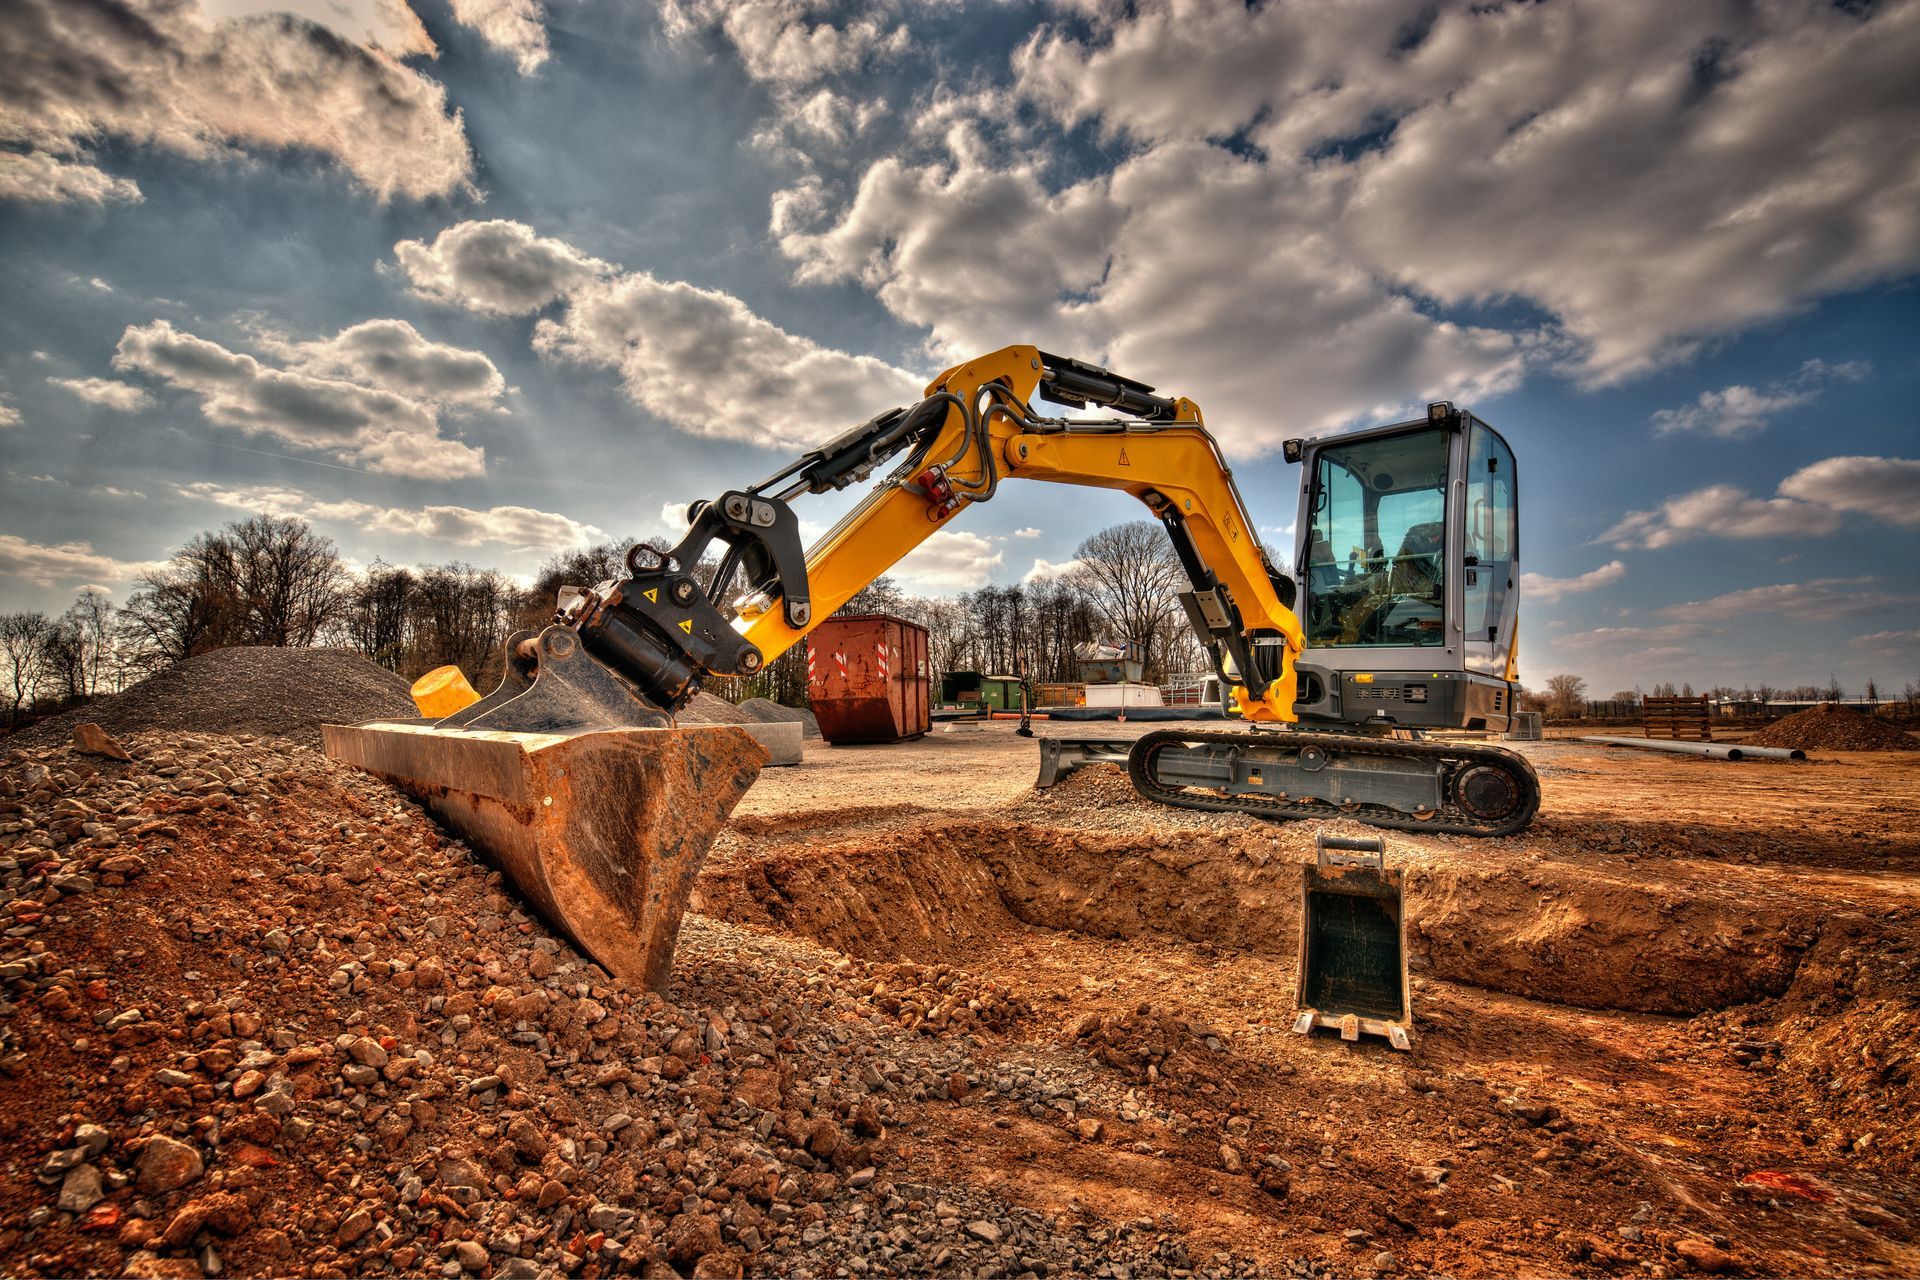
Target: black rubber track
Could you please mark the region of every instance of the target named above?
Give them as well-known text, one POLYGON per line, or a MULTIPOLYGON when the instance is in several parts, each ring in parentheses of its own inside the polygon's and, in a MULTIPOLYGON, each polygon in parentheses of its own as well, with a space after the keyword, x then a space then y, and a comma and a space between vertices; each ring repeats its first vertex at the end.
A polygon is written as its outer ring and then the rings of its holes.
POLYGON ((1524 758, 1503 748, 1450 741, 1406 741, 1358 734, 1298 732, 1259 734, 1244 732, 1186 732, 1162 729, 1139 737, 1129 753, 1128 772, 1137 792, 1155 802, 1203 811, 1239 813, 1276 820, 1349 818, 1375 827, 1496 838, 1526 829, 1538 812, 1541 792, 1536 773, 1524 758), (1247 751, 1296 753, 1312 745, 1334 756, 1396 757, 1444 762, 1443 807, 1424 819, 1380 804, 1338 805, 1320 801, 1294 802, 1258 795, 1231 796, 1164 785, 1153 775, 1155 759, 1166 748, 1198 744, 1237 747, 1247 751), (1461 769, 1483 764, 1506 771, 1517 783, 1521 799, 1513 812, 1497 823, 1479 819, 1459 807, 1453 798, 1453 780, 1461 769))

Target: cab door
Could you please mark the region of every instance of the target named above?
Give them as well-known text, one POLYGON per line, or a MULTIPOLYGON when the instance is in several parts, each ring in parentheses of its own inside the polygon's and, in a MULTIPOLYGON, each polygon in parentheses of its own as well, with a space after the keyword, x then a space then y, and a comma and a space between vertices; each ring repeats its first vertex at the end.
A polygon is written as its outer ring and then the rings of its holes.
POLYGON ((1464 654, 1467 669, 1503 676, 1517 632, 1518 572, 1516 475, 1513 453, 1501 437, 1479 419, 1471 419, 1468 434, 1461 570, 1464 654))

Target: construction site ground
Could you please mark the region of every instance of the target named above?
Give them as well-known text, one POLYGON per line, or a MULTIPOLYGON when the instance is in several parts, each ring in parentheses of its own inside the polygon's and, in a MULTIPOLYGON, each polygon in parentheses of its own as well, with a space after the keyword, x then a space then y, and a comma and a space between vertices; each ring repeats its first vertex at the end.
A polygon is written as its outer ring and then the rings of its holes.
MULTIPOLYGON (((1920 1273, 1920 752, 1815 753, 1810 764, 1730 763, 1557 741, 1518 744, 1542 777, 1542 817, 1522 836, 1493 840, 1386 833, 1390 862, 1406 870, 1414 1049, 1292 1035, 1300 873, 1317 825, 1178 811, 1141 802, 1111 765, 1036 793, 1037 748, 999 721, 884 747, 807 746, 804 765, 764 771, 707 859, 666 1000, 623 988, 503 897, 501 883, 397 794, 287 742, 159 733, 129 735, 127 765, 48 746, 10 758, 0 788, 15 926, 0 945, 0 1268, 9 1274, 414 1274, 518 1277, 647 1274, 1315 1275, 1899 1275, 1920 1273)), ((1119 737, 1163 726, 1052 724, 1041 733, 1119 737)))
MULTIPOLYGON (((1091 767, 1048 793, 1030 790, 1036 749, 998 722, 886 747, 810 748, 805 767, 764 774, 712 854, 699 905, 724 918, 815 939, 855 957, 952 963, 1008 986, 1030 1009, 999 1046, 1000 1071, 1063 1069, 1099 1088, 1080 1130, 1014 1102, 987 1111, 928 1110, 899 1136, 897 1157, 926 1179, 983 1185, 1044 1211, 1112 1220, 1171 1212, 1204 1253, 1231 1248, 1276 1271, 1305 1256, 1340 1272, 1396 1269, 1468 1275, 1721 1270, 1770 1274, 1910 1274, 1920 1269, 1920 1165, 1914 1042, 1920 1010, 1920 755, 1829 752, 1804 765, 1723 762, 1560 741, 1515 743, 1542 776, 1542 816, 1523 836, 1494 840, 1388 833, 1391 861, 1406 869, 1415 1051, 1292 1035, 1300 863, 1311 860, 1315 827, 1171 810, 1139 800, 1117 767, 1091 767), (1261 1157, 1277 1157, 1286 1174, 1261 1190, 1261 1157)), ((1045 725, 1043 734, 1127 737, 1161 725, 1045 725)))

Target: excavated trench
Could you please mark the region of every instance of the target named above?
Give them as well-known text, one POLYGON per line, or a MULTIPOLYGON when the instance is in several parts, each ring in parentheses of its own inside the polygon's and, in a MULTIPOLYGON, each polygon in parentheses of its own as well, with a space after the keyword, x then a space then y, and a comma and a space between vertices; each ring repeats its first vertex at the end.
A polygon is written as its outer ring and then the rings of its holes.
MULTIPOLYGON (((816 838, 804 846, 770 847, 758 837, 708 868, 696 892, 695 911, 809 937, 859 959, 967 962, 970 954, 1026 930, 1063 931, 1115 939, 1154 939, 1270 956, 1291 970, 1298 944, 1301 863, 1311 857, 1311 837, 1299 829, 1180 833, 1159 838, 1003 821, 935 823, 908 833, 816 838)), ((1406 869, 1409 964, 1414 973, 1541 1000, 1592 1008, 1689 1015, 1781 995, 1819 933, 1821 913, 1803 896, 1730 887, 1707 866, 1688 873, 1670 867, 1654 882, 1623 861, 1617 871, 1458 843, 1398 849, 1396 861, 1406 869)))

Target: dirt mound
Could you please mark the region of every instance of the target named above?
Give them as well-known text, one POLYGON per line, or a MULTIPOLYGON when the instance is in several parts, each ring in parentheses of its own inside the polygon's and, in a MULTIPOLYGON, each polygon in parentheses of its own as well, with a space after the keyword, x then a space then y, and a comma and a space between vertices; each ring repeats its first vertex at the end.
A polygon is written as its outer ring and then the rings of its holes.
POLYGON ((50 746, 68 742, 75 724, 92 720, 114 735, 154 730, 273 736, 318 747, 323 723, 351 724, 383 717, 415 716, 407 680, 346 649, 308 649, 248 646, 217 650, 191 658, 121 692, 41 721, 5 741, 8 746, 50 746))
MULTIPOLYGON (((0 771, 0 863, 8 877, 9 926, 0 944, 7 1017, 0 1029, 0 1270, 8 1274, 262 1275, 466 1272, 507 1276, 631 1273, 819 1272, 800 1253, 846 1230, 819 1224, 877 1212, 891 1185, 874 1177, 895 1090, 917 1097, 965 1093, 967 1064, 939 1036, 878 1045, 865 1022, 880 994, 959 1023, 990 1021, 1004 997, 958 974, 887 971, 886 985, 829 972, 820 952, 690 920, 673 1004, 611 978, 522 912, 490 872, 392 791, 302 748, 172 732, 129 735, 130 763, 100 762, 61 748, 22 753, 0 771)), ((927 1224, 954 1258, 972 1247, 927 1224)), ((1049 1249, 1055 1270, 1075 1271, 1075 1258, 1049 1249)))
POLYGON ((804 736, 817 739, 821 736, 816 718, 810 709, 789 707, 764 698, 748 698, 738 705, 738 710, 751 720, 762 723, 778 723, 797 722, 802 724, 804 736))
POLYGON ((1786 748, 1837 750, 1920 750, 1920 740, 1885 722, 1854 709, 1833 704, 1822 704, 1777 721, 1749 737, 1740 745, 1786 748))

